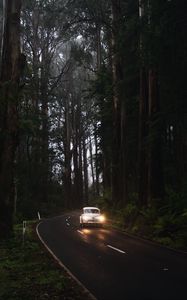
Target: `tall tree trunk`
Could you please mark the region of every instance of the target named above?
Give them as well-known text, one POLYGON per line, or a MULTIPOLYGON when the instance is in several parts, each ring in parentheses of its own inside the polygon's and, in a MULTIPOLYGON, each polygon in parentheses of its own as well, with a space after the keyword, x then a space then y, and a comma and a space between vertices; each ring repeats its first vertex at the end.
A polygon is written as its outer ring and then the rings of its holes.
POLYGON ((83 183, 82 164, 82 155, 81 136, 81 123, 80 125, 81 119, 81 112, 80 103, 76 101, 73 105, 77 105, 77 108, 73 107, 73 156, 74 176, 74 206, 79 208, 81 204, 82 206, 83 196, 83 183))
POLYGON ((148 198, 148 168, 147 147, 147 143, 146 141, 148 137, 148 86, 147 81, 148 81, 146 72, 144 66, 140 71, 140 90, 139 111, 139 139, 138 156, 139 154, 138 161, 139 178, 138 182, 139 186, 138 192, 139 190, 139 205, 140 207, 145 206, 147 206, 148 198))
POLYGON ((77 148, 78 146, 76 133, 74 131, 73 142, 73 174, 74 172, 73 181, 73 205, 74 207, 78 207, 79 197, 79 179, 78 161, 78 152, 77 148))
POLYGON ((163 176, 162 157, 162 122, 159 115, 160 111, 159 99, 158 86, 158 75, 155 69, 150 69, 149 72, 149 141, 148 164, 148 201, 150 204, 159 205, 159 201, 161 204, 164 194, 164 186, 163 176))
POLYGON ((39 36, 38 38, 39 32, 39 12, 38 7, 35 7, 33 11, 32 18, 33 37, 32 46, 32 66, 33 76, 31 80, 32 91, 31 94, 33 108, 36 120, 35 125, 36 127, 32 135, 31 142, 31 159, 28 160, 28 166, 31 180, 30 180, 28 185, 29 189, 28 194, 30 196, 34 206, 38 206, 38 200, 41 193, 40 182, 41 184, 41 170, 40 166, 41 162, 41 141, 39 133, 40 129, 40 111, 39 107, 40 91, 40 63, 41 65, 40 58, 40 53, 39 36))
POLYGON ((91 171, 92 179, 92 184, 94 192, 94 197, 95 195, 95 177, 94 170, 93 159, 92 142, 91 137, 89 137, 89 144, 90 158, 91 171))
MULTIPOLYGON (((99 176, 98 159, 98 139, 97 128, 97 124, 95 124, 94 128, 94 132, 95 150, 95 185, 96 197, 98 197, 100 192, 99 176)), ((98 74, 101 69, 101 27, 99 23, 97 23, 96 26, 96 33, 97 51, 97 73, 98 71, 98 74)))
POLYGON ((16 148, 18 143, 18 105, 19 83, 21 70, 20 61, 21 63, 20 44, 20 20, 21 0, 8 0, 4 2, 4 24, 3 39, 1 61, 0 86, 1 91, 0 128, 1 135, 0 140, 0 237, 8 235, 12 231, 13 225, 14 195, 14 164, 16 148))
POLYGON ((97 125, 95 125, 94 128, 94 134, 95 150, 95 183, 96 193, 96 197, 98 197, 100 192, 99 181, 99 171, 98 162, 99 164, 98 159, 99 159, 98 156, 98 142, 97 129, 97 125))
POLYGON ((65 172, 64 177, 65 195, 65 199, 66 207, 71 208, 72 208, 72 195, 71 191, 72 187, 71 176, 71 153, 70 146, 71 138, 70 119, 70 115, 69 117, 70 112, 69 103, 69 99, 66 99, 65 102, 65 138, 64 142, 65 154, 65 172))
POLYGON ((112 67, 113 89, 113 131, 112 170, 112 199, 114 204, 118 202, 121 206, 125 206, 127 199, 127 184, 126 161, 126 145, 125 141, 126 113, 125 104, 122 92, 122 84, 123 76, 122 63, 120 57, 118 46, 118 38, 120 29, 121 15, 121 0, 112 0, 112 67))
POLYGON ((84 173, 84 201, 87 206, 88 204, 88 200, 89 202, 88 195, 88 169, 87 154, 87 148, 85 136, 83 138, 83 157, 84 173))
POLYGON ((48 89, 48 79, 49 69, 48 56, 49 54, 47 49, 43 49, 41 67, 40 89, 41 107, 42 134, 41 135, 41 172, 42 176, 41 181, 41 200, 44 204, 48 202, 48 198, 49 170, 49 159, 48 142, 49 144, 48 138, 49 132, 48 125, 48 97, 47 93, 48 89))
MULTIPOLYGON (((140 80, 139 82, 140 86, 139 109, 139 130, 138 153, 138 189, 139 199, 138 206, 140 207, 147 206, 148 198, 148 168, 147 149, 146 140, 148 136, 148 78, 145 66, 144 56, 143 34, 144 33, 140 32, 139 47, 141 63, 140 76, 140 80)), ((142 1, 143 0, 139 0, 139 19, 142 26, 142 18, 144 15, 144 5, 142 1)))
POLYGON ((101 28, 100 24, 96 24, 97 38, 97 70, 98 72, 101 68, 101 28))
MULTIPOLYGON (((145 46, 143 43, 143 39, 145 32, 143 31, 140 35, 140 54, 142 66, 140 72, 140 91, 139 114, 139 207, 156 204, 155 201, 159 201, 163 198, 164 192, 163 174, 162 165, 162 141, 161 137, 162 129, 162 122, 160 112, 159 96, 158 77, 156 63, 151 61, 150 60, 146 69, 144 56, 145 50, 145 46)), ((152 12, 151 1, 146 2, 139 0, 139 17, 141 22, 146 16, 146 22, 144 26, 150 30, 154 28, 155 24, 151 16, 152 12)), ((153 54, 153 50, 148 47, 147 52, 149 57, 152 58, 153 54)))
POLYGON ((79 164, 78 173, 79 179, 78 177, 79 187, 79 192, 78 207, 82 206, 83 204, 83 161, 82 144, 82 140, 81 131, 79 131, 78 143, 79 159, 79 164))

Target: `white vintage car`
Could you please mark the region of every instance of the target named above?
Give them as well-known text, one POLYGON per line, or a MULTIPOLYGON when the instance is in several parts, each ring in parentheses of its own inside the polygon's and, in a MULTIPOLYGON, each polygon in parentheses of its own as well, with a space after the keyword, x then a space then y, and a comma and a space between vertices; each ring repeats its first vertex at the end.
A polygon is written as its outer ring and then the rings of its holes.
POLYGON ((95 225, 99 225, 102 226, 105 221, 105 216, 100 213, 100 209, 96 207, 84 207, 83 210, 83 212, 80 217, 80 226, 83 227, 86 225, 91 225, 91 224, 95 225))

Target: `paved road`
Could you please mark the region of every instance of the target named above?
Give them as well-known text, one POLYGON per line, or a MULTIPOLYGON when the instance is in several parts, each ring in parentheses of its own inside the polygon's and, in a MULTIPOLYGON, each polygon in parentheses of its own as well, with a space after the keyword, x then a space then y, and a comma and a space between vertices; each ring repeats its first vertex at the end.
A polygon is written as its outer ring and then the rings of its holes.
POLYGON ((39 234, 43 240, 51 250, 62 262, 98 300, 187 300, 187 255, 137 239, 117 231, 105 228, 88 228, 80 229, 78 222, 79 218, 77 213, 75 212, 70 214, 48 219, 41 222, 38 228, 39 234))

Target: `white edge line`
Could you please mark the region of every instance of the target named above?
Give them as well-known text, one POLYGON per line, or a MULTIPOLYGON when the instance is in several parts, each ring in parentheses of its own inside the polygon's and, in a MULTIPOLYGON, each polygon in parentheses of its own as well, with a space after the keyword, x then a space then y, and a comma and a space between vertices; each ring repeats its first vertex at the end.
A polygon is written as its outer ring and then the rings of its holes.
POLYGON ((106 246, 121 253, 126 254, 126 252, 119 249, 110 245, 108 245, 106 246))
POLYGON ((75 275, 74 276, 71 272, 60 260, 52 251, 46 244, 40 235, 38 229, 39 225, 43 222, 41 222, 37 225, 36 230, 37 234, 40 240, 45 247, 48 251, 53 257, 61 267, 65 269, 65 270, 68 274, 68 275, 74 279, 79 286, 83 289, 85 293, 87 293, 92 300, 97 300, 97 298, 82 284, 75 275))
POLYGON ((177 249, 164 245, 152 240, 147 239, 137 235, 134 235, 126 231, 123 231, 119 229, 115 228, 111 225, 107 225, 111 228, 116 231, 126 236, 128 236, 133 239, 138 240, 139 240, 145 243, 150 244, 153 246, 154 246, 167 249, 171 251, 183 254, 187 255, 187 251, 177 249))

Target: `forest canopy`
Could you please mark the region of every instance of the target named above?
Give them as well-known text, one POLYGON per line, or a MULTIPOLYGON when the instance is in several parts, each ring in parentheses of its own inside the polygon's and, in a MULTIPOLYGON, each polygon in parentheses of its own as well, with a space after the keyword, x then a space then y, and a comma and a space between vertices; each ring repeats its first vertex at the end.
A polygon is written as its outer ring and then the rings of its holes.
POLYGON ((0 6, 0 37, 1 41, 0 80, 0 235, 5 235, 12 231, 12 225, 18 219, 35 217, 38 211, 47 214, 58 210, 75 209, 88 204, 98 204, 113 214, 118 213, 122 218, 125 227, 143 233, 149 229, 159 236, 166 234, 172 238, 180 231, 181 240, 187 240, 185 233, 187 222, 187 88, 186 80, 187 60, 187 17, 185 0, 102 0, 98 1, 90 0, 24 0, 5 0, 0 6))

